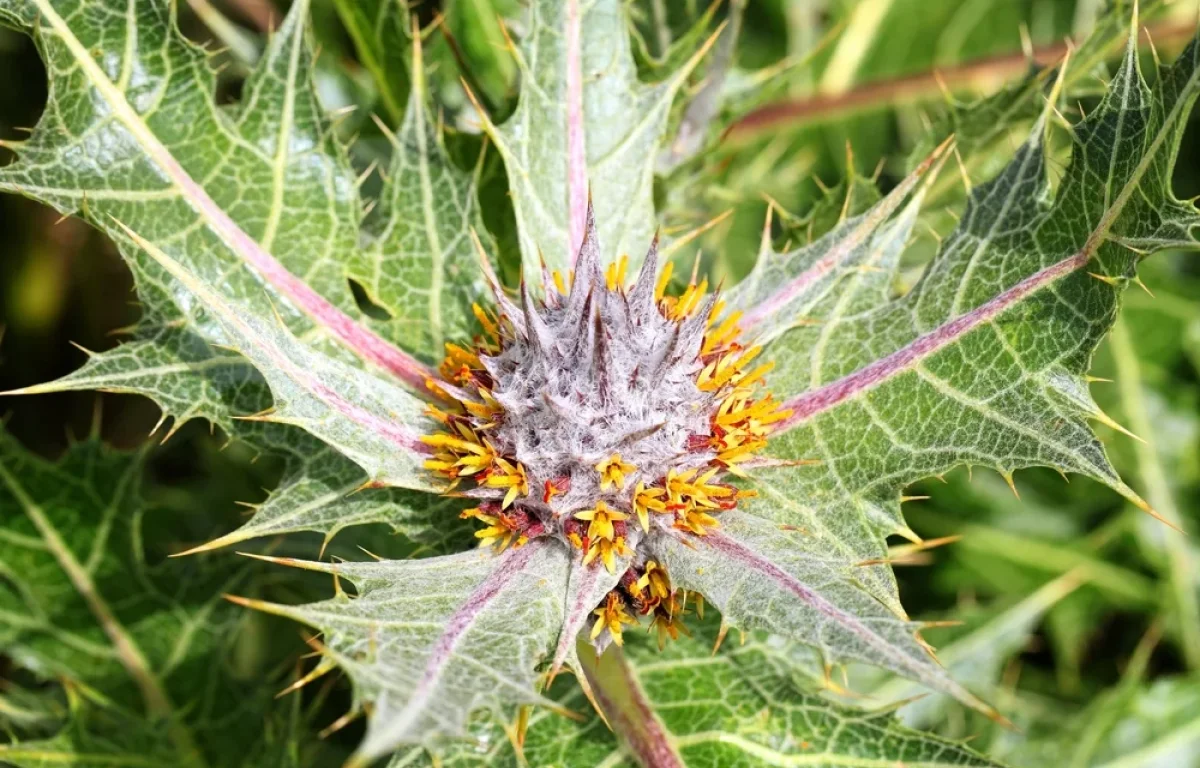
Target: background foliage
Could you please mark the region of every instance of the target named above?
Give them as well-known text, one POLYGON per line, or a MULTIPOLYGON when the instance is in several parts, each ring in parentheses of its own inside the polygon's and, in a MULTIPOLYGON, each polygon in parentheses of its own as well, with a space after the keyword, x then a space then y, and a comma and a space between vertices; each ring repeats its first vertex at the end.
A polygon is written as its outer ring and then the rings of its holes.
MULTIPOLYGON (((1109 415, 1148 441, 1102 432, 1115 465, 1136 490, 1193 536, 1178 537, 1096 482, 1032 470, 1016 474, 1017 499, 1001 477, 961 470, 912 490, 905 517, 923 538, 955 540, 928 552, 895 547, 904 605, 917 618, 962 620, 926 633, 951 673, 1013 718, 1017 730, 1003 729, 949 700, 871 671, 852 669, 832 679, 804 653, 752 636, 707 659, 717 628, 706 624, 661 656, 646 642, 632 642, 628 654, 644 689, 695 765, 766 765, 809 750, 848 766, 883 743, 891 754, 938 765, 1200 766, 1200 546, 1200 269, 1193 255, 1167 252, 1141 267, 1147 292, 1129 291, 1123 316, 1096 362, 1094 394, 1109 415), (859 711, 889 703, 903 724, 970 745, 986 759, 951 743, 916 739, 888 717, 859 711)), ((1119 47, 1120 30, 1106 31, 1100 2, 1040 0, 764 0, 715 8, 741 28, 727 80, 726 118, 751 113, 726 134, 669 148, 652 194, 679 232, 727 215, 690 246, 712 271, 737 279, 752 267, 768 205, 773 205, 775 244, 798 243, 830 228, 843 208, 861 209, 902 177, 914 158, 951 130, 957 133, 964 173, 983 180, 1011 156, 1037 111, 1026 50, 1045 63, 1060 57, 1065 36, 1081 41, 1101 23, 1067 84, 1077 111, 1090 109, 1119 47)), ((361 738, 361 724, 339 720, 350 704, 346 683, 333 674, 279 701, 270 696, 313 669, 304 637, 289 622, 245 611, 218 598, 225 591, 296 603, 329 595, 328 578, 236 562, 228 552, 173 561, 166 557, 231 529, 288 469, 193 421, 162 445, 155 406, 137 397, 84 392, 6 399, 3 471, 34 491, 48 519, 88 540, 105 590, 126 625, 146 639, 144 663, 164 681, 162 695, 185 704, 197 746, 211 765, 339 765, 361 738), (113 523, 93 535, 74 517, 85 507, 109 510, 113 523), (24 459, 14 441, 52 461, 24 459)), ((81 620, 81 597, 28 541, 35 534, 8 517, 0 525, 0 764, 154 765, 177 760, 137 707, 139 693, 105 656, 103 628, 81 620), (53 639, 40 646, 10 646, 8 637, 33 623, 53 639)), ((102 234, 21 198, 0 195, 0 391, 51 380, 80 367, 86 350, 106 350, 139 315, 127 269, 102 234)), ((444 29, 427 38, 428 86, 450 131, 445 151, 461 165, 460 184, 479 184, 482 217, 512 278, 522 248, 497 153, 472 166, 481 139, 458 77, 465 78, 497 123, 515 111, 518 71, 497 18, 518 16, 516 0, 453 0, 414 6, 425 25, 442 15, 444 29)), ((405 23, 370 2, 315 0, 312 11, 321 52, 315 64, 324 109, 345 111, 337 126, 363 167, 390 154, 386 127, 404 131, 405 106, 414 88, 405 23)), ((180 26, 195 39, 226 47, 219 93, 230 103, 245 96, 245 72, 284 9, 264 0, 180 5, 180 26)), ((699 2, 632 2, 637 77, 656 81, 695 49, 694 23, 706 10, 699 2)), ((540 709, 531 716, 523 753, 528 765, 621 765, 620 748, 597 717, 580 724, 540 709)), ((42 66, 28 39, 0 28, 0 140, 16 140, 37 121, 46 97, 42 66)), ((912 268, 952 226, 964 198, 961 181, 950 167, 927 196, 912 268)), ((439 547, 379 525, 346 530, 327 544, 326 555, 362 559, 357 547, 396 558, 439 547)), ((1170 59, 1194 31, 1196 5, 1181 2, 1154 8, 1145 20, 1160 54, 1170 59)), ((475 745, 444 756, 445 765, 519 764, 502 727, 480 721, 475 745)), ((1185 136, 1174 185, 1181 199, 1200 193, 1200 158, 1194 125, 1185 136)), ((302 536, 251 544, 257 551, 313 557, 322 539, 302 536)), ((365 312, 404 305, 366 278, 353 289, 365 312)), ((591 714, 572 686, 559 683, 563 707, 591 714)), ((428 754, 398 754, 393 765, 425 765, 428 754)), ((676 126, 691 119, 678 107, 667 116, 676 126)))

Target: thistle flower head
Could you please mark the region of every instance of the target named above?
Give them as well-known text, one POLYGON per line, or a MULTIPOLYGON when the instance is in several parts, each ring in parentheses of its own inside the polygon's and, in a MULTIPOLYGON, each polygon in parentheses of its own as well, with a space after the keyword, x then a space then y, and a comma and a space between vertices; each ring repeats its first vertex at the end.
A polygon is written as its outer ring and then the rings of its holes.
POLYGON ((523 284, 518 305, 493 284, 498 311, 475 310, 485 331, 471 347, 449 344, 439 380, 428 384, 447 404, 430 410, 443 429, 424 438, 435 452, 425 466, 449 481, 448 489, 479 500, 480 506, 465 513, 485 524, 477 534, 484 543, 503 548, 548 535, 579 551, 583 564, 622 574, 621 581, 598 610, 597 631, 618 642, 627 606, 677 633, 677 610, 686 600, 672 591, 665 569, 647 558, 645 543, 658 534, 704 536, 749 492, 729 484, 725 478, 764 444, 773 425, 787 416, 762 386, 768 366, 753 366, 758 349, 740 340, 736 314, 723 315, 719 296, 693 280, 679 296, 669 296, 670 263, 658 274, 656 241, 634 282, 626 283, 624 258, 601 272, 593 218, 589 209, 587 232, 572 276, 546 275, 543 298, 535 298, 523 284))

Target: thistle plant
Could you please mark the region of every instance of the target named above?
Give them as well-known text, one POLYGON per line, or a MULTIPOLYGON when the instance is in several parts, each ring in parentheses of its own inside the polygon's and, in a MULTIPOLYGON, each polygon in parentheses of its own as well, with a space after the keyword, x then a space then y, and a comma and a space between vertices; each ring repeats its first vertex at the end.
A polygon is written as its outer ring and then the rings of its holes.
MULTIPOLYGON (((315 94, 307 0, 294 3, 232 105, 217 106, 209 56, 176 31, 173 4, 108 0, 0 0, 0 19, 33 36, 51 79, 46 112, 0 173, 0 187, 84 218, 115 241, 133 273, 143 314, 123 342, 62 379, 22 389, 24 394, 95 388, 151 397, 172 427, 200 418, 285 465, 282 480, 244 525, 157 567, 167 569, 243 541, 309 530, 331 537, 347 526, 383 521, 428 549, 413 559, 254 558, 331 575, 338 588, 331 599, 301 605, 241 596, 236 578, 221 586, 238 605, 290 618, 312 629, 317 659, 294 689, 337 670, 353 684, 352 716, 368 716, 357 765, 400 751, 395 766, 427 758, 471 762, 462 742, 482 722, 500 722, 528 760, 530 713, 546 707, 568 728, 574 713, 548 687, 565 670, 641 765, 672 766, 702 759, 664 729, 635 682, 616 691, 628 635, 646 629, 663 651, 697 653, 691 632, 720 644, 732 630, 768 657, 775 642, 811 648, 830 688, 838 666, 873 665, 950 697, 1003 723, 1006 717, 944 670, 901 605, 886 540, 897 535, 922 545, 899 511, 906 486, 965 464, 1002 473, 1039 465, 1096 479, 1155 517, 1160 516, 1113 469, 1089 421, 1113 424, 1089 394, 1089 365, 1141 260, 1162 249, 1194 246, 1200 215, 1169 188, 1184 123, 1200 85, 1200 47, 1193 43, 1146 82, 1137 50, 1137 12, 1129 11, 1130 41, 1101 103, 1072 125, 1060 113, 1072 63, 1042 73, 1026 93, 1033 116, 1029 136, 999 173, 971 189, 960 220, 910 290, 897 290, 897 276, 927 194, 963 160, 954 136, 940 140, 889 193, 806 243, 777 251, 768 219, 755 265, 742 281, 723 281, 675 255, 696 235, 662 228, 654 191, 656 169, 679 183, 675 200, 695 194, 687 158, 666 160, 687 129, 715 142, 726 127, 715 115, 693 122, 719 81, 722 34, 705 17, 649 84, 638 79, 622 3, 534 0, 510 40, 522 83, 514 114, 496 123, 468 85, 480 131, 504 165, 516 230, 520 277, 508 281, 478 201, 484 159, 467 171, 452 159, 433 108, 418 24, 407 19, 410 90, 395 132, 382 123, 392 155, 368 203, 367 180, 315 94), (1047 137, 1064 130, 1070 159, 1052 174, 1047 137), (357 282, 383 316, 356 303, 347 279, 357 282)), ((107 606, 85 556, 66 543, 37 498, 73 493, 73 471, 8 457, 0 474, 0 504, 34 529, 0 542, 0 563, 31 547, 70 576, 150 712, 171 725, 171 759, 218 762, 204 734, 190 733, 170 677, 179 650, 149 648, 122 605, 107 606)), ((859 737, 881 728, 879 759, 993 765, 963 746, 913 734, 883 718, 847 727, 859 737)), ((2 637, 43 668, 76 674, 83 665, 48 646, 23 648, 23 629, 2 637)), ((803 702, 849 722, 840 704, 803 702)), ((17 613, 45 599, 16 595, 17 613)))

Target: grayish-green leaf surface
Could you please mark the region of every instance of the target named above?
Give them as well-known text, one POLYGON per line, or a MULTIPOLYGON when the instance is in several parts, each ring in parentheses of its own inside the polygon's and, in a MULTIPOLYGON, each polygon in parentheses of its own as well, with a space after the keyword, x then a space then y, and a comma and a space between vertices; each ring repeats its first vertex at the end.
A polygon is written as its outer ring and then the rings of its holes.
POLYGON ((366 215, 363 247, 350 254, 348 274, 362 284, 372 299, 390 313, 388 336, 427 361, 441 359, 446 341, 463 342, 470 339, 475 329, 470 305, 483 295, 483 282, 478 260, 469 235, 471 229, 487 237, 479 213, 475 177, 454 166, 443 145, 441 133, 430 109, 419 45, 414 47, 413 80, 403 123, 391 138, 393 153, 376 206, 366 215))
MULTIPOLYGON (((353 174, 330 133, 308 80, 312 62, 304 38, 303 6, 287 20, 247 84, 242 104, 219 109, 213 101, 215 78, 203 51, 186 42, 173 27, 166 6, 151 2, 131 9, 128 4, 5 0, 0 15, 35 31, 50 74, 51 90, 46 111, 31 137, 20 144, 18 161, 0 170, 0 188, 33 196, 64 212, 84 212, 92 223, 120 240, 118 221, 166 249, 200 279, 261 312, 278 311, 296 334, 312 330, 310 321, 242 260, 245 254, 215 222, 222 212, 292 273, 302 277, 344 313, 356 312, 337 261, 355 247, 359 214, 353 174)), ((224 341, 224 334, 147 255, 128 253, 145 315, 143 325, 165 325, 181 320, 208 341, 224 341)))
MULTIPOLYGON (((660 741, 640 746, 658 750, 659 763, 636 757, 637 745, 622 745, 594 713, 582 726, 545 710, 532 713, 523 747, 524 763, 520 763, 500 725, 480 721, 471 730, 473 742, 437 753, 441 764, 449 768, 528 765, 549 768, 631 768, 638 765, 684 765, 695 768, 805 765, 826 768, 903 765, 907 768, 954 766, 998 766, 965 746, 904 728, 889 713, 870 713, 830 702, 813 692, 797 674, 786 645, 755 634, 742 644, 732 637, 714 654, 710 653, 720 628, 715 620, 698 621, 689 615, 693 636, 682 638, 660 651, 649 638, 630 632, 624 651, 586 662, 599 698, 609 704, 605 714, 611 724, 627 717, 639 721, 616 726, 620 732, 653 732, 660 741)), ((574 685, 562 684, 551 690, 563 707, 590 712, 589 705, 574 685)), ((428 755, 420 750, 398 752, 388 768, 429 765, 428 755)))
POLYGON ((815 647, 826 665, 856 661, 884 668, 977 706, 980 702, 950 679, 915 636, 919 627, 873 596, 861 585, 855 566, 837 553, 829 552, 819 539, 800 532, 783 531, 772 523, 744 513, 723 514, 721 530, 701 541, 661 538, 655 553, 680 587, 699 592, 720 610, 726 621, 740 628, 765 630, 815 647))
MULTIPOLYGON (((853 316, 886 300, 892 279, 920 207, 922 174, 929 172, 929 163, 866 213, 847 219, 817 241, 789 254, 776 254, 766 241, 753 273, 729 292, 732 305, 741 307, 767 340, 798 325, 814 321, 808 315, 824 304, 834 304, 834 312, 853 316), (774 311, 755 314, 775 297, 780 285, 808 279, 774 311)), ((898 527, 899 521, 879 520, 880 510, 858 498, 841 498, 839 514, 827 514, 820 496, 795 492, 796 475, 816 468, 764 468, 755 473, 754 484, 760 497, 749 500, 745 508, 762 517, 801 527, 812 537, 822 542, 827 551, 840 553, 847 565, 884 557, 886 536, 898 527)), ((890 567, 860 566, 858 577, 878 599, 900 613, 900 604, 890 567)))
MULTIPOLYGON (((94 223, 122 242, 123 224, 155 245, 150 251, 126 246, 144 310, 133 340, 109 352, 91 356, 85 366, 62 380, 24 390, 30 392, 93 388, 150 395, 179 426, 192 417, 204 417, 262 449, 294 456, 289 469, 297 484, 305 484, 308 467, 321 466, 323 493, 304 496, 295 492, 276 501, 272 525, 261 530, 334 530, 323 504, 332 488, 358 488, 376 473, 412 484, 413 456, 362 445, 349 451, 368 464, 367 472, 320 443, 300 439, 289 429, 233 419, 269 409, 273 401, 258 372, 240 355, 212 344, 235 344, 219 317, 257 324, 253 336, 278 338, 256 348, 292 365, 293 371, 339 369, 344 383, 375 390, 382 420, 415 422, 417 404, 397 389, 305 349, 282 326, 349 363, 354 361, 324 340, 328 330, 315 327, 279 286, 243 261, 254 249, 220 226, 222 213, 293 274, 301 276, 332 304, 308 304, 329 316, 364 319, 352 303, 341 262, 355 252, 360 214, 353 173, 327 127, 309 80, 311 61, 304 35, 306 7, 301 3, 286 21, 247 84, 242 105, 220 109, 211 100, 214 77, 202 52, 185 42, 172 27, 166 9, 152 3, 129 15, 124 4, 112 3, 112 12, 86 14, 80 5, 12 1, 0 6, 0 13, 24 25, 39 19, 39 41, 55 77, 46 113, 34 134, 20 146, 20 161, 0 171, 0 185, 37 197, 67 212, 82 209, 94 223), (166 262, 202 289, 210 286, 228 312, 198 303, 186 287, 161 267, 166 262), (81 50, 109 50, 108 68, 77 58, 81 50), (105 168, 75 161, 96 154, 95 147, 107 147, 105 168)), ((334 419, 309 393, 296 391, 291 413, 335 442, 356 442, 342 418, 334 419)), ((396 506, 386 504, 358 519, 394 522, 396 506)), ((278 364, 262 368, 280 384, 278 364)))
MULTIPOLYGON (((1183 242, 1198 221, 1195 210, 1174 200, 1167 183, 1181 125, 1197 90, 1197 49, 1193 44, 1174 66, 1163 70, 1158 91, 1152 94, 1137 68, 1136 51, 1131 47, 1104 103, 1074 129, 1073 159, 1057 189, 1050 190, 1043 143, 1044 121, 999 177, 975 189, 959 227, 948 237, 916 289, 901 298, 887 299, 888 272, 860 271, 854 263, 835 267, 838 288, 803 304, 803 316, 764 352, 778 363, 770 382, 777 393, 792 397, 793 419, 771 449, 780 458, 813 460, 813 465, 757 473, 766 491, 745 506, 750 513, 806 527, 814 520, 838 520, 846 531, 856 518, 879 536, 905 530, 896 499, 904 485, 964 463, 992 467, 1006 474, 1026 465, 1046 465, 1091 476, 1137 500, 1111 468, 1087 421, 1101 416, 1090 396, 1084 376, 1093 350, 1113 320, 1119 290, 1132 275, 1137 258, 1123 243, 1183 242)), ((797 296, 809 297, 825 275, 802 262, 797 276, 766 300, 782 307, 797 296)), ((842 241, 831 238, 829 254, 842 241)))
POLYGON ((322 631, 327 654, 351 677, 361 704, 368 702, 374 711, 360 757, 366 761, 385 754, 404 743, 435 745, 462 734, 469 714, 483 707, 501 715, 511 703, 545 703, 535 689, 535 668, 551 654, 562 625, 568 566, 567 547, 545 538, 497 556, 490 548, 435 559, 332 564, 289 561, 293 565, 337 574, 356 585, 357 597, 341 594, 326 602, 300 606, 258 605, 262 609, 292 617, 322 631))
MULTIPOLYGON (((645 255, 656 229, 653 196, 654 163, 666 129, 671 103, 700 54, 658 84, 639 83, 623 10, 618 0, 592 2, 541 0, 530 3, 518 54, 522 81, 517 111, 500 126, 487 126, 506 164, 518 226, 524 273, 528 280, 540 282, 542 258, 551 269, 568 270, 582 237, 582 209, 574 211, 579 227, 572 233, 570 201, 571 181, 569 133, 572 117, 567 73, 575 67, 582 77, 581 111, 576 120, 587 168, 576 171, 575 184, 587 184, 594 205, 604 263, 626 253, 635 267, 645 255)), ((576 186, 576 195, 587 191, 576 186)))

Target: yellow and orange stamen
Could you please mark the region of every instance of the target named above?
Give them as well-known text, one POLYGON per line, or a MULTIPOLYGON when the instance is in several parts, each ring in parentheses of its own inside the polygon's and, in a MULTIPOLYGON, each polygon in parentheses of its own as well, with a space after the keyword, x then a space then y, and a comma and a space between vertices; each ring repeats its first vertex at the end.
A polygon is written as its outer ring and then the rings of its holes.
POLYGON ((623 645, 623 626, 636 624, 636 620, 628 611, 624 600, 618 592, 614 591, 608 593, 603 604, 592 612, 597 618, 591 632, 591 637, 594 641, 604 630, 608 630, 613 641, 618 645, 623 645))

